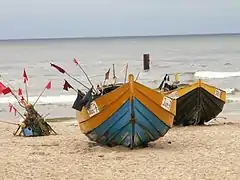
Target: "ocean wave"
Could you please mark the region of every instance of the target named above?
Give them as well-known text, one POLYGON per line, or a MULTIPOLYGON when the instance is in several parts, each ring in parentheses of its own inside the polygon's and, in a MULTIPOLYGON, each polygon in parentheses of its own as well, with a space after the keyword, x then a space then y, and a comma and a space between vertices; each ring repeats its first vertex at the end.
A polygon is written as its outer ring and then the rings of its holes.
POLYGON ((214 79, 219 78, 235 77, 239 77, 240 75, 240 71, 234 72, 221 72, 205 71, 197 71, 199 72, 195 72, 194 76, 198 78, 214 79))
POLYGON ((225 88, 227 89, 222 89, 228 94, 235 94, 236 92, 240 92, 240 90, 236 88, 225 88))
MULTIPOLYGON (((71 104, 75 101, 76 97, 76 95, 61 95, 57 96, 43 96, 38 100, 37 104, 45 105, 56 104, 71 104)), ((13 97, 1 97, 0 100, 0 104, 2 104, 13 103, 11 104, 17 103, 16 99, 13 97)), ((30 103, 34 103, 37 99, 38 97, 36 96, 34 97, 29 97, 29 101, 30 103)))
POLYGON ((228 103, 235 102, 240 102, 240 96, 229 96, 228 95, 227 100, 228 103))

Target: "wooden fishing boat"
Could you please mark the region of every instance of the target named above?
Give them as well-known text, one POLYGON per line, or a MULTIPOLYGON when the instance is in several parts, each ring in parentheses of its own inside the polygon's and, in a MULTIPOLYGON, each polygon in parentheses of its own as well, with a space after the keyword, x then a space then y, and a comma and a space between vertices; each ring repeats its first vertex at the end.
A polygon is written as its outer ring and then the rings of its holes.
POLYGON ((226 101, 226 92, 220 89, 203 82, 200 78, 199 80, 193 83, 189 84, 171 84, 173 85, 166 84, 167 89, 161 91, 166 95, 172 98, 177 100, 176 113, 174 120, 174 125, 185 125, 183 126, 192 125, 202 125, 207 122, 217 117, 217 116, 223 109, 224 105, 226 101))
POLYGON ((88 98, 88 92, 84 97, 80 95, 74 103, 73 107, 76 111, 76 115, 81 131, 91 140, 101 144, 110 146, 121 145, 132 148, 140 146, 147 146, 148 142, 153 141, 165 135, 172 126, 176 108, 176 101, 143 85, 134 81, 133 75, 129 75, 129 81, 115 89, 95 99, 88 98))

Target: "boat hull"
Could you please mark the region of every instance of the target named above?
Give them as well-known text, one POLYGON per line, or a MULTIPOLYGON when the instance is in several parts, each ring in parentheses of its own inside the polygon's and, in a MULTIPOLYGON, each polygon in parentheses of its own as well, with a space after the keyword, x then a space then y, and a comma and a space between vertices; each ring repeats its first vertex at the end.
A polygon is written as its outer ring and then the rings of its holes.
POLYGON ((207 122, 217 117, 222 110, 226 101, 226 92, 215 87, 202 82, 200 79, 198 82, 188 85, 182 87, 166 93, 171 97, 177 99, 176 115, 174 119, 174 125, 185 125, 183 126, 192 125, 202 125, 207 122))
POLYGON ((89 110, 85 107, 80 111, 76 111, 78 123, 82 132, 91 140, 104 145, 113 146, 120 145, 132 148, 146 146, 151 141, 153 141, 165 135, 172 126, 175 113, 176 113, 176 101, 138 83, 133 80, 134 79, 132 75, 130 75, 129 82, 116 89, 111 92, 100 97, 93 102, 97 107, 98 109, 94 115, 90 115, 89 110))

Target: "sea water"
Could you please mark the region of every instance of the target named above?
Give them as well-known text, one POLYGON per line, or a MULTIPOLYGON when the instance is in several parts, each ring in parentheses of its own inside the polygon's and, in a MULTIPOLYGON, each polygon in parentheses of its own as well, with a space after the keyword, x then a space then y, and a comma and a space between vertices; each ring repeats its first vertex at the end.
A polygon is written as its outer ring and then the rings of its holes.
MULTIPOLYGON (((80 68, 74 64, 73 58, 77 58, 80 64, 85 70, 89 76, 93 84, 103 83, 105 74, 115 63, 116 74, 119 81, 124 81, 126 64, 128 63, 128 73, 132 73, 135 77, 140 72, 138 81, 152 88, 157 88, 161 82, 166 73, 173 74, 177 72, 180 73, 180 80, 187 83, 193 82, 199 78, 212 85, 219 87, 227 92, 227 102, 222 113, 218 116, 227 116, 238 119, 240 112, 240 35, 203 35, 199 36, 163 36, 141 37, 89 38, 63 39, 16 40, 4 41, 0 41, 0 67, 1 81, 15 89, 22 88, 24 97, 26 93, 23 81, 23 71, 25 67, 29 79, 27 83, 27 88, 30 102, 34 103, 38 96, 49 81, 52 81, 52 88, 45 91, 43 95, 39 100, 36 106, 37 110, 42 114, 51 113, 47 118, 64 117, 75 117, 75 111, 71 108, 77 94, 73 90, 63 91, 64 78, 74 87, 83 91, 88 91, 83 86, 69 78, 66 74, 61 74, 57 70, 50 66, 50 62, 62 67, 71 75, 89 87, 90 85, 80 68), (150 53, 150 71, 144 71, 142 57, 144 53, 150 53)), ((11 95, 0 95, 0 119, 11 119, 16 120, 20 118, 9 112, 8 103, 13 103, 21 113, 23 110, 11 95)), ((112 77, 112 70, 110 73, 110 80, 112 77)))

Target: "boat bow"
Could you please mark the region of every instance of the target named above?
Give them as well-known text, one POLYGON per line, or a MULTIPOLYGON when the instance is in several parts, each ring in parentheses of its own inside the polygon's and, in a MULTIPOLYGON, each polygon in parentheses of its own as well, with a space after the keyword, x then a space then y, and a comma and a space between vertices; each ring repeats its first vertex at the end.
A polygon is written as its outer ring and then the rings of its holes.
POLYGON ((81 131, 89 137, 90 139, 99 143, 111 146, 118 145, 126 146, 132 148, 140 146, 146 146, 148 142, 153 141, 165 135, 172 126, 175 113, 176 113, 176 101, 141 84, 134 81, 133 75, 129 75, 129 82, 91 102, 91 104, 89 108, 84 107, 81 112, 77 111, 77 117, 81 131), (90 109, 96 109, 91 111, 90 109))

